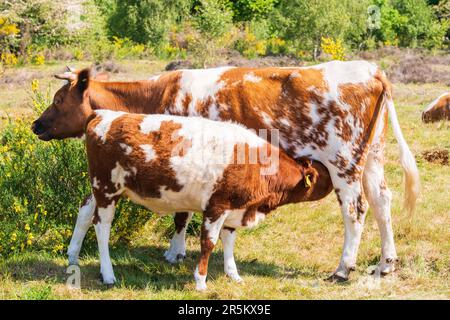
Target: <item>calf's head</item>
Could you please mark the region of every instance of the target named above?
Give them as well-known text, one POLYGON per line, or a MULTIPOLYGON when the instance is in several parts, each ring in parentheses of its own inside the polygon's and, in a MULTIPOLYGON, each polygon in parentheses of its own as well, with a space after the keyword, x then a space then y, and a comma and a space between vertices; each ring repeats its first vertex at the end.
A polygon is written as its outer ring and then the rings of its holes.
POLYGON ((54 139, 62 139, 72 137, 80 137, 83 135, 85 122, 92 111, 89 102, 88 89, 90 78, 90 69, 84 69, 78 72, 71 70, 59 75, 55 75, 56 78, 68 81, 55 94, 51 105, 42 113, 38 119, 33 122, 32 127, 32 131, 42 140, 46 141, 54 139))
POLYGON ((333 186, 329 172, 323 164, 317 161, 313 161, 307 158, 301 158, 296 160, 300 170, 301 176, 294 189, 292 189, 287 200, 288 203, 293 203, 319 200, 327 196, 332 190, 333 186))
POLYGON ((450 92, 442 95, 434 101, 423 111, 422 116, 422 121, 426 123, 433 122, 441 120, 446 120, 444 119, 450 120, 450 92))

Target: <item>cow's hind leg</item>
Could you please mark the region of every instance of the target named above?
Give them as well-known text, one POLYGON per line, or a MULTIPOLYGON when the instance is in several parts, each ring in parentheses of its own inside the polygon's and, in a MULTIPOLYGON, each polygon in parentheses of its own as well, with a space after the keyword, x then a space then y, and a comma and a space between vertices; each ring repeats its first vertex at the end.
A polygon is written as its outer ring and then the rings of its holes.
POLYGON ((70 243, 68 249, 67 254, 68 252, 69 265, 78 265, 78 261, 79 255, 84 238, 89 228, 92 224, 92 217, 93 219, 96 203, 94 196, 92 194, 85 198, 79 209, 79 212, 76 223, 70 243))
POLYGON ((186 244, 185 246, 186 231, 189 223, 193 216, 193 212, 177 212, 174 217, 175 228, 175 232, 170 242, 170 246, 168 250, 164 254, 164 256, 168 262, 173 263, 178 263, 183 261, 186 256, 186 244))
POLYGON ((385 182, 382 153, 378 152, 374 152, 370 151, 368 155, 363 177, 363 182, 364 190, 370 206, 373 210, 379 229, 381 237, 381 243, 382 249, 381 258, 378 269, 381 274, 387 274, 395 270, 395 263, 397 259, 391 220, 391 201, 392 195, 385 182))
POLYGON ((348 280, 350 271, 356 270, 356 260, 367 209, 367 205, 364 196, 360 177, 351 183, 343 179, 334 176, 333 183, 339 201, 344 222, 345 231, 344 246, 340 262, 338 267, 332 276, 327 279, 333 282, 340 282, 348 280))

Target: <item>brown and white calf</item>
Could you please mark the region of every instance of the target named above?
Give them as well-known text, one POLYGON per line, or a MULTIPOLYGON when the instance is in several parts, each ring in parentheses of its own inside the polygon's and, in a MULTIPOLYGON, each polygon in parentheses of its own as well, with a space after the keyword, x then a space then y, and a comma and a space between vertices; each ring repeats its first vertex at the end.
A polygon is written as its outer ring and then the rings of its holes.
MULTIPOLYGON (((280 148, 293 159, 305 157, 321 162, 327 168, 340 205, 345 227, 344 247, 340 262, 331 280, 345 280, 355 267, 357 254, 367 210, 367 201, 372 208, 381 233, 381 259, 379 267, 381 273, 388 273, 394 270, 397 257, 391 221, 391 193, 387 187, 384 175, 384 150, 386 142, 388 112, 399 145, 400 161, 405 173, 405 207, 413 213, 419 192, 419 177, 415 160, 402 134, 395 110, 390 83, 376 65, 363 61, 334 61, 314 66, 295 68, 241 68, 227 67, 199 70, 182 70, 165 73, 150 80, 129 83, 90 81, 88 69, 75 76, 70 75, 71 82, 60 89, 55 95, 54 102, 34 124, 34 131, 43 140, 82 136, 86 119, 93 110, 105 108, 130 112, 152 114, 172 114, 186 116, 199 116, 221 121, 232 120, 254 130, 267 129, 279 129, 280 148)), ((85 231, 75 229, 76 244, 81 244, 85 231)), ((89 221, 93 214, 82 217, 83 221, 89 221)))
POLYGON ((142 115, 103 110, 95 112, 88 120, 86 131, 86 144, 90 178, 96 205, 94 220, 101 260, 101 272, 104 283, 111 284, 115 279, 109 255, 108 244, 111 225, 114 215, 115 207, 121 196, 125 196, 159 214, 169 214, 175 211, 198 211, 203 213, 203 221, 201 229, 201 257, 195 273, 197 290, 206 289, 206 276, 209 257, 220 235, 224 246, 224 270, 233 280, 240 281, 233 255, 233 248, 236 235, 235 228, 255 226, 267 213, 284 204, 323 198, 331 191, 327 180, 320 177, 321 172, 328 178, 327 170, 319 163, 298 163, 274 146, 242 126, 228 122, 219 122, 197 117, 186 117, 163 115, 142 115))
POLYGON ((444 93, 428 105, 422 113, 422 119, 424 123, 435 122, 441 120, 450 120, 450 92, 446 92, 448 93, 444 93))

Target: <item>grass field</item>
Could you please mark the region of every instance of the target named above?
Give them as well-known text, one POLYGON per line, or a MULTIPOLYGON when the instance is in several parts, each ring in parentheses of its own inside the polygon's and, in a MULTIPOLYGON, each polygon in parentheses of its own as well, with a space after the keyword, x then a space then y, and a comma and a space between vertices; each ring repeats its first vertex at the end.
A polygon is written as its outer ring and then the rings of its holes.
MULTIPOLYGON (((344 228, 335 194, 317 202, 285 206, 273 213, 257 229, 239 232, 235 252, 237 265, 245 283, 235 284, 224 275, 220 242, 212 257, 209 272, 208 290, 202 294, 194 290, 193 272, 199 253, 199 237, 190 236, 187 240, 188 247, 187 258, 182 265, 171 265, 165 262, 163 254, 168 246, 168 239, 160 232, 155 232, 156 218, 149 221, 128 247, 110 248, 118 284, 109 290, 98 281, 99 263, 96 251, 82 251, 81 264, 82 279, 81 290, 71 290, 66 285, 66 257, 43 253, 21 254, 0 262, 0 299, 379 299, 450 298, 450 167, 425 161, 420 155, 424 151, 437 148, 450 150, 450 123, 424 124, 419 120, 422 108, 444 91, 450 91, 450 87, 437 84, 414 85, 394 84, 396 106, 403 133, 417 159, 422 181, 422 192, 412 224, 401 208, 403 184, 396 142, 391 131, 388 137, 386 172, 388 183, 393 193, 392 215, 399 261, 398 271, 380 280, 370 276, 366 270, 378 262, 380 255, 380 239, 373 215, 369 212, 359 252, 358 265, 349 282, 344 284, 330 284, 323 281, 337 266, 342 248, 344 228)), ((0 116, 19 117, 28 113, 27 101, 29 84, 0 84, 0 116)), ((138 79, 163 70, 164 62, 123 62, 123 69, 128 72, 114 75, 112 79, 138 79)), ((51 65, 31 71, 39 74, 43 87, 49 83, 51 74, 62 69, 62 65, 51 65)), ((51 80, 53 90, 61 86, 58 81, 51 80)))

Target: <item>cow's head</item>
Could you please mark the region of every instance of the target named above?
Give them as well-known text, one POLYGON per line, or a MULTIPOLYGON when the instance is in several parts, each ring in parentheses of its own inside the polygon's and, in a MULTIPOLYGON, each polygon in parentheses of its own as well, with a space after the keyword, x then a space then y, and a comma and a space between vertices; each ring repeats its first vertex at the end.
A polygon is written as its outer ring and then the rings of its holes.
POLYGON ((442 95, 431 103, 422 113, 422 121, 426 123, 433 122, 446 119, 450 121, 450 92, 442 95))
POLYGON ((90 69, 84 69, 80 71, 76 71, 69 68, 67 72, 54 76, 67 82, 55 93, 52 104, 44 111, 38 119, 33 122, 32 127, 32 131, 42 140, 46 141, 54 139, 62 139, 72 137, 81 137, 84 132, 85 121, 92 112, 92 110, 89 104, 88 89, 90 78, 90 69))

